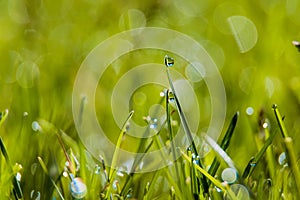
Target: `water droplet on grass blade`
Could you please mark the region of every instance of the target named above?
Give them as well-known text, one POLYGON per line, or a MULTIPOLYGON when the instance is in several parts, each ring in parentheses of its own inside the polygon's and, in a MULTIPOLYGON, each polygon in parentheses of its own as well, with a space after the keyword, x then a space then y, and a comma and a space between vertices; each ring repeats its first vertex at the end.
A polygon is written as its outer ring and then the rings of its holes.
POLYGON ((246 110, 246 114, 249 115, 249 116, 254 114, 254 109, 251 107, 247 107, 246 110))
POLYGON ((279 155, 278 159, 278 163, 281 165, 283 165, 287 164, 287 161, 286 154, 287 153, 283 152, 279 155))
POLYGON ((115 180, 112 185, 114 190, 116 191, 118 188, 118 184, 119 184, 117 180, 115 180))
POLYGON ((268 125, 269 126, 267 122, 264 122, 262 126, 262 127, 266 129, 267 127, 268 129, 268 125))
POLYGON ((84 198, 87 193, 87 188, 85 184, 81 178, 77 177, 73 179, 72 180, 70 186, 72 196, 76 199, 80 199, 84 198))
POLYGON ((173 58, 168 56, 167 54, 164 58, 164 62, 167 67, 172 67, 174 64, 174 59, 173 58))
POLYGON ((21 181, 21 177, 22 177, 21 173, 17 172, 16 177, 17 181, 21 182, 19 181, 21 181))
POLYGON ((235 169, 231 168, 227 168, 223 170, 221 176, 223 181, 225 181, 229 184, 230 184, 234 183, 237 179, 237 173, 235 169))
POLYGON ((41 126, 40 125, 37 121, 33 121, 32 123, 32 127, 33 131, 35 131, 36 132, 41 130, 41 126))

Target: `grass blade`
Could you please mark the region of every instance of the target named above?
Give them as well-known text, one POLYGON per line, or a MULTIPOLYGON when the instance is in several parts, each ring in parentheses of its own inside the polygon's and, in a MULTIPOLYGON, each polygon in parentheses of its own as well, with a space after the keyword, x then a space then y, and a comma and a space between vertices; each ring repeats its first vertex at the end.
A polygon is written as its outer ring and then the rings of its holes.
POLYGON ((291 167, 295 180, 299 197, 300 195, 300 172, 297 163, 297 159, 293 143, 293 139, 290 137, 289 136, 284 123, 282 119, 281 115, 276 104, 274 104, 273 107, 274 112, 283 137, 284 139, 285 146, 287 153, 287 158, 288 162, 291 167))
POLYGON ((206 141, 212 148, 217 154, 218 155, 224 160, 229 167, 235 169, 237 172, 237 170, 234 165, 234 162, 232 160, 224 150, 210 137, 208 135, 204 135, 204 137, 206 141))
MULTIPOLYGON (((165 57, 165 61, 167 74, 168 79, 171 90, 174 96, 175 102, 175 104, 179 113, 179 116, 184 129, 192 148, 193 153, 198 157, 199 153, 198 155, 197 149, 195 144, 190 130, 184 113, 182 109, 178 98, 176 94, 175 88, 173 84, 172 77, 171 79, 170 71, 168 67, 170 66, 167 61, 167 60, 171 58, 166 55, 165 57)), ((202 176, 201 178, 201 182, 203 187, 204 193, 208 194, 208 192, 209 186, 205 176, 202 176)), ((199 159, 199 163, 198 163, 200 167, 204 167, 199 159)), ((172 66, 174 64, 173 62, 172 66)))
POLYGON ((3 155, 5 159, 9 169, 9 171, 12 175, 13 192, 17 200, 18 199, 22 199, 23 197, 23 195, 21 187, 19 182, 16 178, 15 174, 14 174, 12 166, 11 166, 9 157, 5 146, 3 141, 1 137, 0 138, 0 148, 3 155))
POLYGON ((275 133, 271 134, 266 141, 263 146, 260 150, 255 156, 251 158, 246 167, 244 171, 242 176, 244 179, 250 176, 254 170, 258 163, 261 159, 265 153, 268 148, 271 144, 276 134, 276 131, 275 133))
MULTIPOLYGON (((231 139, 236 126, 239 114, 239 112, 236 112, 234 116, 232 118, 229 126, 226 132, 224 137, 221 142, 220 147, 225 151, 226 151, 230 143, 230 141, 231 139)), ((220 165, 220 163, 217 158, 214 158, 214 159, 211 166, 208 171, 212 176, 216 176, 215 175, 220 165)))
POLYGON ((166 95, 166 109, 167 119, 167 123, 169 131, 169 133, 171 144, 173 158, 175 166, 176 176, 177 181, 179 181, 179 183, 183 183, 182 182, 180 178, 178 165, 176 161, 177 156, 176 153, 175 141, 173 139, 174 137, 171 122, 171 116, 169 100, 169 90, 167 90, 166 95))
POLYGON ((181 155, 182 153, 184 159, 186 160, 191 164, 202 174, 206 177, 216 186, 222 190, 226 193, 233 199, 237 199, 235 195, 231 190, 228 185, 224 185, 218 180, 213 177, 205 170, 198 165, 191 162, 191 157, 190 157, 182 151, 181 150, 181 155))

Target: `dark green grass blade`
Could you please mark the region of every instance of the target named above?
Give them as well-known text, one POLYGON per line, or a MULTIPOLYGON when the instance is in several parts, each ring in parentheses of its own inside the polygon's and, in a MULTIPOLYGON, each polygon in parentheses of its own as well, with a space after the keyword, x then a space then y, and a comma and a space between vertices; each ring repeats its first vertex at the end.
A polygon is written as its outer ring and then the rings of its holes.
MULTIPOLYGON (((230 141, 231 139, 236 126, 239 115, 239 112, 236 112, 234 116, 233 116, 229 126, 226 132, 224 137, 221 142, 220 147, 225 151, 226 151, 230 143, 230 141)), ((211 166, 208 171, 212 176, 216 176, 215 175, 220 165, 220 163, 217 158, 214 158, 213 162, 211 166)), ((209 183, 210 185, 210 182, 209 183)))
POLYGON ((270 136, 265 142, 263 146, 260 150, 255 156, 251 158, 246 167, 244 170, 242 177, 244 178, 244 179, 250 176, 257 165, 258 163, 261 159, 265 153, 267 149, 271 144, 272 143, 275 136, 277 132, 272 133, 270 136))

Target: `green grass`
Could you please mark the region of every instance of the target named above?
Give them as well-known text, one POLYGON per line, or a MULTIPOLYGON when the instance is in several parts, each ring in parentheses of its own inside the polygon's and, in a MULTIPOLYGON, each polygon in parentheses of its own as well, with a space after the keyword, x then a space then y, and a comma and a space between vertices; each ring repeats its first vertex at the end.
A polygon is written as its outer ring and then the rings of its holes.
MULTIPOLYGON (((298 0, 238 1, 207 0, 165 1, 135 0, 127 2, 121 0, 109 1, 80 0, 75 2, 67 0, 21 1, 4 1, 0 2, 0 112, 0 199, 77 199, 83 197, 87 199, 210 199, 246 199, 247 195, 252 199, 300 199, 300 181, 299 165, 300 145, 300 70, 300 53, 291 41, 300 41, 300 4, 298 0), (199 129, 194 133, 188 125, 190 113, 183 113, 184 103, 176 96, 185 91, 175 91, 176 78, 172 76, 172 71, 177 71, 187 78, 186 69, 189 63, 179 56, 160 50, 145 49, 132 52, 111 63, 98 84, 95 107, 98 120, 109 139, 121 149, 143 154, 167 146, 169 158, 180 157, 171 165, 156 171, 141 174, 136 172, 142 164, 143 156, 136 156, 131 171, 122 172, 116 165, 119 153, 117 148, 111 163, 106 160, 105 155, 94 155, 81 141, 74 124, 72 113, 72 90, 78 68, 91 50, 102 41, 122 31, 141 26, 151 26, 168 28, 187 34, 203 46, 217 65, 225 85, 227 102, 225 123, 222 132, 215 142, 204 134, 210 123, 211 116, 210 93, 203 79, 191 83, 196 95, 200 110, 199 129), (168 77, 170 88, 148 84, 134 92, 125 113, 135 110, 131 119, 140 125, 150 126, 153 121, 147 119, 152 104, 160 104, 166 117, 151 139, 136 139, 126 133, 128 126, 125 118, 123 130, 117 126, 113 119, 110 101, 111 93, 118 80, 129 70, 136 66, 147 63, 162 63, 166 53, 174 58, 174 66, 167 68, 164 77, 168 77), (181 124, 191 146, 180 148, 171 142, 181 124), (229 167, 234 168, 238 177, 234 184, 222 181, 222 172, 229 167), (227 19, 232 15, 243 15, 256 26, 257 35, 250 23, 248 32, 239 32, 239 27, 243 24, 240 17, 227 19), (192 141, 194 136, 202 142, 213 146, 209 154, 192 141), (253 48, 247 51, 251 46, 256 35, 258 39, 253 48), (165 89, 165 96, 158 95, 165 89), (242 187, 237 193, 237 184, 242 187)), ((80 113, 84 113, 84 104, 90 100, 83 98, 80 113)), ((165 165, 169 162, 164 153, 160 158, 165 165)), ((150 133, 145 131, 142 135, 150 133)))

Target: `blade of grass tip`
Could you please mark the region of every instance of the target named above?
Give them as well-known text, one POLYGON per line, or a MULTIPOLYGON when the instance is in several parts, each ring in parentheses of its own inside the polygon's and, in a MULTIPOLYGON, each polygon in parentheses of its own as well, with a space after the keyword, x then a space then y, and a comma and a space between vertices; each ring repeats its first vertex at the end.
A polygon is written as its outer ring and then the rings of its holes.
POLYGON ((171 122, 170 106, 169 101, 169 90, 167 90, 166 95, 166 109, 167 119, 167 123, 169 131, 169 133, 171 144, 173 158, 175 166, 176 176, 176 180, 180 182, 178 183, 182 183, 182 180, 180 179, 179 172, 178 163, 176 162, 177 154, 176 156, 175 141, 173 139, 174 137, 171 122))
POLYGON ((23 197, 23 195, 21 187, 19 182, 16 178, 15 174, 13 173, 13 169, 10 163, 10 160, 4 143, 1 137, 0 138, 0 148, 3 155, 5 159, 9 169, 9 172, 12 174, 13 178, 12 176, 13 191, 16 197, 16 199, 22 199, 23 197))
POLYGON ((188 161, 190 164, 194 165, 194 166, 197 170, 211 181, 216 187, 220 188, 223 192, 228 194, 231 198, 237 200, 236 196, 235 195, 228 185, 225 185, 223 184, 218 180, 213 177, 205 170, 196 164, 192 163, 191 161, 191 157, 190 157, 182 151, 180 150, 181 153, 184 159, 188 161))
MULTIPOLYGON (((225 151, 226 151, 230 143, 230 141, 231 139, 236 126, 239 115, 239 112, 236 112, 232 118, 229 126, 226 132, 224 137, 221 142, 220 147, 225 151)), ((214 158, 214 159, 211 166, 208 171, 212 176, 216 176, 215 175, 220 165, 220 163, 217 158, 214 158)), ((210 182, 209 183, 210 185, 210 182)))
MULTIPOLYGON (((273 141, 277 132, 275 132, 269 136, 260 150, 255 156, 250 159, 243 173, 242 177, 245 179, 249 177, 252 173, 256 167, 258 163, 261 159, 265 153, 266 151, 273 141)), ((266 129, 264 130, 268 132, 269 135, 268 127, 264 128, 266 129)))
POLYGON ((112 180, 115 168, 116 163, 118 158, 118 155, 121 143, 123 138, 126 133, 126 128, 129 121, 132 118, 134 111, 131 111, 129 115, 124 123, 121 131, 118 138, 115 149, 113 156, 111 165, 108 178, 109 178, 109 183, 112 180))
POLYGON ((183 125, 183 127, 186 133, 190 144, 191 144, 193 151, 196 155, 198 155, 196 146, 193 140, 193 138, 187 122, 185 116, 184 112, 183 112, 180 104, 176 94, 175 88, 173 84, 173 82, 171 78, 170 71, 167 65, 166 71, 167 69, 167 74, 169 83, 171 88, 171 90, 174 96, 175 102, 175 104, 179 113, 179 116, 183 125))
POLYGON ((282 119, 282 117, 280 113, 276 104, 275 103, 272 107, 274 111, 275 115, 277 121, 282 134, 283 139, 284 138, 289 137, 289 136, 286 129, 285 125, 282 119))
MULTIPOLYGON (((179 116, 184 129, 192 148, 193 153, 198 157, 199 153, 198 155, 197 149, 195 144, 190 130, 186 119, 181 107, 178 99, 176 93, 175 88, 173 84, 173 82, 171 78, 169 67, 174 65, 174 59, 166 55, 164 60, 165 62, 168 80, 170 86, 174 96, 175 102, 175 104, 179 113, 179 116)), ((204 176, 202 177, 201 178, 201 182, 203 187, 204 193, 208 194, 209 186, 208 184, 205 176, 204 176)), ((202 167, 203 166, 200 160, 199 160, 198 164, 202 167)))
POLYGON ((300 197, 300 173, 299 169, 297 165, 297 160, 295 151, 292 138, 288 135, 285 125, 283 121, 280 113, 276 104, 274 104, 273 107, 274 112, 284 140, 285 145, 287 152, 287 156, 288 162, 292 169, 295 180, 297 187, 298 194, 300 197))
POLYGON ((49 173, 45 164, 41 157, 37 156, 39 157, 37 157, 40 164, 45 174, 49 177, 51 182, 57 191, 61 199, 64 200, 64 198, 55 182, 49 175, 49 173))

